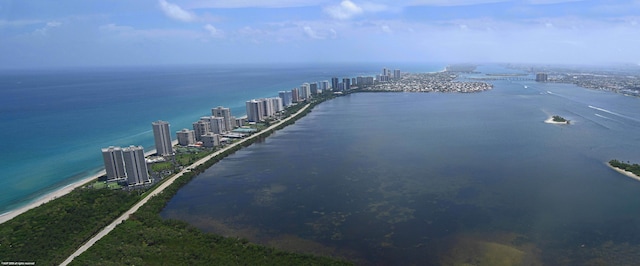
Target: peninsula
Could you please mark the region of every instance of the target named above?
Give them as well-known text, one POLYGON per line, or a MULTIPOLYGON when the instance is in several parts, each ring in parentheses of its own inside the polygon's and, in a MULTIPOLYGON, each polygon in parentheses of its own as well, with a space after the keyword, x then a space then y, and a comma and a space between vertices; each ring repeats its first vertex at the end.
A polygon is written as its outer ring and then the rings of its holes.
POLYGON ((411 73, 405 74, 399 79, 392 80, 388 82, 375 84, 361 88, 361 91, 370 92, 448 92, 469 93, 486 91, 492 89, 494 85, 484 82, 472 82, 456 81, 458 74, 447 71, 440 71, 442 72, 428 73, 411 73))

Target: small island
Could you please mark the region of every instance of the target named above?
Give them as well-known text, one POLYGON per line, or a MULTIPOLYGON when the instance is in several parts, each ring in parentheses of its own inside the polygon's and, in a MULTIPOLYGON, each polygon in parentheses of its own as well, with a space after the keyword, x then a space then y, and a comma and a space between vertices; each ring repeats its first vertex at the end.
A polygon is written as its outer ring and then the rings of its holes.
POLYGON ((570 124, 570 120, 568 120, 558 115, 554 115, 546 120, 545 119, 545 123, 556 124, 570 124))
POLYGON ((621 161, 617 160, 613 159, 615 160, 610 160, 608 164, 611 168, 622 174, 637 180, 640 181, 640 165, 638 164, 625 163, 621 161))

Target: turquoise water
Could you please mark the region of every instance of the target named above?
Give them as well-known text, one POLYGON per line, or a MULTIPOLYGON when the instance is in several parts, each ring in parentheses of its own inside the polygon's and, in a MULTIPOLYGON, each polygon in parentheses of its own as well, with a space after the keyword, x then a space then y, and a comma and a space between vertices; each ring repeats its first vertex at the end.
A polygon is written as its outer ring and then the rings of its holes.
MULTIPOLYGON (((0 129, 0 171, 0 214, 15 208, 48 192, 98 172, 103 168, 100 148, 112 145, 142 145, 147 150, 153 149, 151 121, 164 120, 171 122, 171 130, 176 131, 186 127, 191 129, 191 123, 203 115, 210 114, 210 109, 217 106, 230 107, 233 115, 242 116, 245 112, 245 101, 254 98, 277 96, 277 91, 290 89, 303 83, 329 79, 333 76, 344 77, 379 73, 385 65, 368 64, 308 65, 229 65, 142 67, 66 69, 6 70, 0 73, 0 129)), ((407 70, 426 71, 438 70, 432 65, 400 65, 388 64, 389 67, 403 67, 407 70)))
MULTIPOLYGON (((291 250, 343 257, 364 264, 405 265, 469 264, 581 265, 602 262, 612 265, 630 265, 640 260, 640 182, 619 174, 606 166, 607 161, 614 158, 640 162, 640 99, 563 84, 537 83, 530 81, 495 81, 493 90, 476 94, 408 93, 359 93, 331 100, 316 107, 309 115, 265 140, 242 150, 216 164, 180 190, 163 211, 163 217, 184 220, 204 230, 230 236, 244 237, 256 242, 291 250), (571 120, 571 125, 550 125, 542 122, 555 113, 571 120)), ((502 71, 484 66, 481 71, 502 71)))

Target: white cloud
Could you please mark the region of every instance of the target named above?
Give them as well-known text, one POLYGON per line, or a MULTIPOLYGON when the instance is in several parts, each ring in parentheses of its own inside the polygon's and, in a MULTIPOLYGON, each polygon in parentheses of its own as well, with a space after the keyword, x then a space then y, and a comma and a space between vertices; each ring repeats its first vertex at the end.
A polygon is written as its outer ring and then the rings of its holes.
POLYGON ((196 15, 190 12, 185 10, 179 6, 175 4, 167 2, 166 0, 159 0, 159 3, 160 7, 165 14, 169 17, 173 19, 182 21, 186 22, 190 22, 196 20, 196 15))
POLYGON ((245 0, 241 1, 237 0, 201 0, 197 1, 194 1, 188 6, 194 8, 282 8, 297 7, 316 6, 323 3, 328 2, 325 0, 267 0, 269 1, 261 0, 245 0))
POLYGON ((357 16, 363 13, 363 9, 359 6, 349 0, 343 0, 339 5, 331 6, 326 7, 324 10, 327 14, 336 19, 343 20, 349 19, 353 17, 357 16))
POLYGON ((386 33, 392 33, 392 32, 391 28, 387 25, 383 25, 381 28, 382 31, 386 33))
POLYGON ((134 28, 129 26, 121 26, 115 24, 115 23, 111 23, 109 24, 103 25, 98 28, 103 31, 117 32, 130 31, 134 30, 134 28))
POLYGON ((51 22, 47 22, 45 26, 43 28, 37 29, 35 31, 36 33, 44 35, 47 35, 51 29, 56 28, 62 25, 62 23, 57 21, 49 21, 51 22))
POLYGON ((507 2, 511 0, 413 0, 406 5, 411 6, 465 6, 472 5, 489 4, 494 3, 507 2))
POLYGON ((303 29, 306 35, 310 37, 310 38, 317 39, 324 39, 324 37, 318 35, 312 28, 308 26, 304 26, 303 29))
POLYGON ((529 0, 527 1, 529 4, 538 5, 557 4, 562 3, 573 2, 577 2, 582 1, 584 0, 529 0))
POLYGON ((212 25, 210 24, 206 24, 204 27, 205 30, 209 32, 211 36, 216 37, 223 37, 223 32, 220 30, 216 28, 212 25))

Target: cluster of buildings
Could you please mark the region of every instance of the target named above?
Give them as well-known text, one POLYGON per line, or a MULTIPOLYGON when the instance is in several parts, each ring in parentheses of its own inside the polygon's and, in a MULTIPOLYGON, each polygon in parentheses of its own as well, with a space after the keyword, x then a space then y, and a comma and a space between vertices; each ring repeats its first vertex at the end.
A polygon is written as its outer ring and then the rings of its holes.
POLYGON ((536 73, 536 76, 535 81, 538 82, 547 82, 548 78, 548 74, 544 73, 536 73))
MULTIPOLYGON (((143 185, 151 183, 151 178, 150 178, 144 151, 143 146, 132 146, 123 148, 114 146, 102 149, 103 160, 108 181, 126 182, 130 186, 134 186, 143 185)), ((157 153, 160 156, 169 156, 173 155, 173 147, 170 135, 169 127, 169 123, 165 121, 152 122, 152 125, 157 153)))
MULTIPOLYGON (((277 97, 246 100, 246 117, 239 118, 232 116, 230 108, 220 106, 211 109, 211 115, 202 117, 192 124, 192 129, 183 129, 176 132, 177 144, 182 146, 215 147, 231 138, 242 138, 248 133, 253 133, 257 129, 242 127, 246 124, 264 121, 268 119, 275 118, 291 105, 309 100, 315 95, 328 91, 333 91, 337 93, 359 87, 371 86, 378 82, 387 82, 391 80, 400 80, 400 70, 391 71, 385 68, 382 73, 375 78, 370 76, 361 76, 353 78, 342 78, 332 77, 331 81, 327 80, 311 83, 304 83, 298 88, 294 88, 289 91, 280 91, 277 97)), ((101 149, 108 182, 109 181, 125 182, 130 186, 135 186, 149 184, 153 181, 150 178, 143 146, 118 147, 113 146, 101 149)), ((166 158, 174 155, 173 144, 169 122, 161 121, 152 122, 153 133, 157 156, 166 158)))
POLYGON ((455 81, 457 75, 451 72, 445 71, 444 72, 407 74, 398 79, 396 79, 386 82, 376 83, 375 85, 366 87, 362 90, 375 91, 408 92, 455 92, 466 93, 486 91, 492 88, 491 84, 484 82, 467 82, 455 81))

